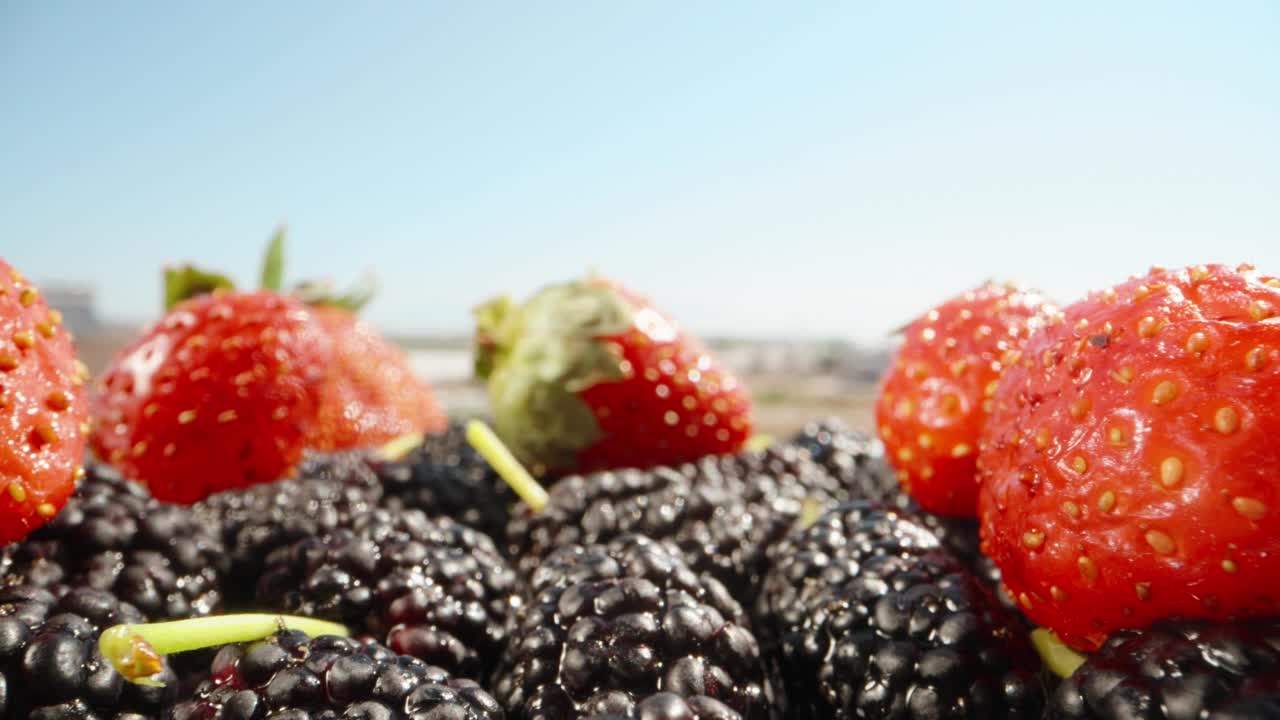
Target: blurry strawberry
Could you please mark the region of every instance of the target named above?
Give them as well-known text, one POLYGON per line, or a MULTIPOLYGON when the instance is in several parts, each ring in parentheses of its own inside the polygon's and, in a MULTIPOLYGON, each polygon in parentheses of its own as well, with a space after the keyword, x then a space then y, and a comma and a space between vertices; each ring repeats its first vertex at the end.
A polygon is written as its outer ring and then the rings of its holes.
POLYGON ((87 433, 88 404, 82 387, 88 372, 75 358, 71 338, 61 326, 59 312, 49 309, 37 290, 19 272, 0 259, 0 544, 19 540, 54 516, 64 505, 81 473, 87 433))
POLYGON ((979 460, 982 483, 980 508, 984 549, 998 564, 1010 593, 1033 620, 1050 628, 1074 646, 1091 650, 1119 628, 1142 628, 1169 617, 1222 621, 1250 616, 1274 616, 1280 609, 1280 527, 1276 520, 1280 492, 1280 279, 1243 267, 1201 266, 1177 271, 1156 270, 1071 305, 1030 338, 1000 379, 979 460))
POLYGON ((145 482, 158 499, 190 504, 216 491, 273 481, 285 475, 300 458, 324 391, 324 382, 333 358, 332 344, 324 328, 301 301, 270 291, 246 293, 221 290, 180 302, 117 357, 100 381, 92 405, 97 424, 92 439, 94 450, 133 479, 145 482))
POLYGON ((929 512, 957 516, 975 516, 978 488, 974 468, 979 434, 988 414, 989 398, 1002 366, 1025 338, 1044 301, 1037 295, 990 283, 951 299, 905 327, 904 341, 881 384, 876 410, 879 435, 905 489, 929 512))
POLYGON ((316 317, 332 339, 334 359, 323 393, 316 420, 306 442, 309 447, 324 450, 337 450, 378 445, 408 433, 443 431, 447 422, 444 411, 436 402, 430 389, 414 372, 404 352, 347 309, 331 305, 312 308, 316 317))
POLYGON ((539 470, 587 472, 607 468, 679 463, 709 454, 725 454, 739 450, 751 432, 750 401, 746 391, 733 376, 723 371, 703 347, 643 298, 611 282, 595 278, 547 287, 519 307, 504 296, 477 308, 477 374, 487 381, 497 431, 521 460, 539 470))

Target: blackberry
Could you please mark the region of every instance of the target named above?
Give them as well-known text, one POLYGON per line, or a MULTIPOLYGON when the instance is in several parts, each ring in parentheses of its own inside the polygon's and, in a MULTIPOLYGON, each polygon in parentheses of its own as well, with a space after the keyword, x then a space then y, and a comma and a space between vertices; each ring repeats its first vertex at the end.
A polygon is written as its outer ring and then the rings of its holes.
POLYGON ((40 587, 32 585, 14 585, 0 589, 0 717, 11 719, 51 720, 108 717, 135 720, 158 717, 164 706, 176 697, 176 678, 166 666, 159 677, 169 682, 165 688, 136 686, 120 676, 98 650, 97 639, 102 630, 111 625, 146 621, 138 610, 105 591, 90 588, 40 587))
POLYGON ((928 717, 933 718, 1039 717, 1044 695, 1037 674, 1038 663, 1022 628, 926 527, 899 510, 868 503, 842 505, 773 549, 773 562, 757 604, 755 617, 788 718, 928 717))
POLYGON ((587 720, 741 720, 741 715, 716 700, 703 696, 684 698, 674 693, 664 692, 653 695, 638 702, 630 712, 608 713, 593 715, 587 720))
POLYGON ((500 541, 507 522, 510 508, 516 501, 514 493, 488 463, 467 441, 464 425, 453 420, 442 434, 428 434, 421 444, 400 460, 379 462, 376 466, 388 507, 418 508, 429 515, 444 515, 475 528, 500 541))
POLYGON ((453 720, 501 720, 504 714, 493 698, 473 681, 451 678, 446 672, 373 643, 364 643, 335 636, 323 636, 312 639, 298 631, 283 631, 262 642, 250 646, 238 645, 224 647, 213 661, 211 678, 197 689, 194 696, 168 709, 166 720, 298 720, 347 718, 351 720, 396 720, 442 718, 453 720))
POLYGON ((944 546, 956 554, 974 574, 996 593, 1001 602, 1012 608, 1014 604, 1001 589, 1000 571, 993 562, 981 553, 977 521, 970 518, 946 517, 934 515, 925 511, 901 489, 893 470, 886 460, 879 442, 870 435, 846 429, 838 419, 825 419, 809 423, 788 441, 806 452, 832 476, 838 479, 842 492, 838 502, 870 501, 909 512, 938 536, 944 546))
POLYGON ((483 679, 502 649, 517 578, 488 537, 448 518, 429 518, 420 511, 377 511, 359 517, 349 526, 281 548, 270 555, 257 589, 259 606, 337 621, 371 635, 398 653, 415 656, 459 676, 483 679))
POLYGON ((1192 718, 1212 718, 1216 720, 1238 720, 1280 717, 1280 620, 1214 626, 1188 623, 1162 625, 1145 631, 1118 632, 1057 688, 1052 700, 1048 717, 1063 720, 1142 718, 1149 720, 1192 718))
POLYGON ((141 611, 147 619, 160 620, 206 615, 221 607, 221 587, 226 568, 222 542, 188 507, 155 501, 141 485, 127 481, 106 465, 90 463, 72 498, 54 519, 30 535, 25 541, 7 546, 3 551, 7 574, 34 585, 88 587, 107 591, 141 611))
POLYGON ((547 505, 535 513, 523 505, 508 527, 508 555, 518 560, 522 575, 528 576, 554 550, 565 545, 607 542, 626 533, 637 533, 670 541, 680 546, 688 559, 710 563, 732 561, 732 548, 716 547, 722 529, 714 519, 720 514, 743 515, 744 507, 739 494, 723 482, 697 482, 693 465, 682 468, 660 467, 644 471, 630 469, 567 477, 550 489, 547 505))
POLYGON ((571 543, 590 544, 606 542, 630 532, 675 543, 692 569, 713 573, 739 597, 751 597, 762 572, 767 548, 780 539, 799 519, 808 501, 823 504, 837 501, 838 484, 796 448, 780 445, 762 451, 722 457, 709 457, 677 467, 658 467, 646 470, 628 469, 564 478, 549 490, 548 504, 537 513, 522 505, 513 516, 507 531, 509 556, 519 558, 520 568, 526 575, 557 547, 571 543))
POLYGON ((897 478, 886 461, 879 441, 869 435, 849 430, 837 419, 829 418, 811 422, 789 440, 790 444, 803 450, 831 476, 836 479, 841 490, 840 502, 863 500, 879 502, 888 505, 901 505, 907 501, 907 496, 901 492, 897 478))
POLYGON ((371 466, 369 456, 359 451, 333 454, 308 454, 300 464, 294 478, 214 494, 195 506, 197 515, 207 524, 220 529, 230 560, 228 591, 234 604, 244 605, 250 602, 265 559, 272 551, 308 537, 316 536, 339 527, 349 526, 353 519, 373 511, 381 497, 379 481, 371 466))
POLYGON ((517 614, 511 640, 496 673, 495 694, 515 719, 564 720, 598 714, 632 714, 652 694, 668 691, 707 708, 713 699, 747 719, 768 717, 763 671, 756 639, 746 627, 743 611, 716 579, 689 569, 675 547, 636 535, 623 535, 607 545, 570 545, 554 552, 533 573, 526 602, 517 614))
MULTIPOLYGON (((975 519, 934 515, 925 511, 912 501, 894 506, 904 511, 913 521, 926 527, 937 537, 942 547, 954 555, 996 598, 1002 605, 1011 610, 1017 610, 1016 603, 1007 593, 1003 585, 1001 572, 995 562, 981 552, 978 523, 975 519)), ((1019 613, 1015 616, 1028 628, 1032 628, 1031 623, 1019 613)))

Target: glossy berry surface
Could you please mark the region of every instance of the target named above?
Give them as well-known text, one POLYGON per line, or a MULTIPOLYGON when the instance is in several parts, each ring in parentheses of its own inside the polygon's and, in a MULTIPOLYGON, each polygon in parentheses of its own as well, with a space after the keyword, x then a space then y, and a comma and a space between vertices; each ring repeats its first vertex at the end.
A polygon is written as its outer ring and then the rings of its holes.
POLYGON ((592 715, 587 720, 741 720, 741 715, 719 701, 703 696, 686 698, 672 692, 662 692, 643 699, 629 709, 616 712, 607 711, 592 715))
POLYGON ((40 292, 23 275, 0 258, 0 544, 21 539, 54 516, 70 496, 81 473, 87 437, 88 401, 83 387, 88 371, 76 360, 70 336, 62 326, 60 313, 48 307, 40 292))
POLYGON ((893 504, 902 502, 902 491, 893 468, 887 463, 882 445, 876 438, 858 431, 850 430, 839 419, 829 418, 809 422, 787 442, 807 453, 812 460, 820 465, 835 482, 834 486, 840 490, 828 494, 842 502, 864 500, 893 504))
POLYGON ((1094 648, 1118 628, 1141 628, 1171 617, 1221 621, 1273 614, 1280 605, 1280 586, 1264 580, 1280 574, 1280 530, 1273 517, 1279 504, 1280 415, 1280 280, 1245 267, 1200 266, 1176 270, 1153 270, 1068 307, 1028 341, 1000 381, 980 460, 983 482, 981 502, 984 548, 999 566, 1011 594, 1031 620, 1055 630, 1064 641, 1084 649, 1094 648))
POLYGON ((402 656, 378 645, 329 635, 311 639, 299 632, 283 631, 259 644, 225 647, 214 660, 210 679, 199 687, 192 697, 173 706, 166 714, 167 720, 260 720, 264 718, 298 720, 341 717, 368 720, 446 719, 451 720, 500 720, 505 716, 493 699, 473 681, 451 678, 447 672, 410 657, 402 656))
POLYGON ((28 585, 11 585, 0 589, 0 716, 7 718, 29 718, 33 720, 65 720, 104 717, 144 719, 158 717, 165 706, 176 698, 177 677, 165 666, 159 678, 169 683, 164 689, 131 684, 118 674, 97 648, 97 637, 103 629, 121 623, 145 622, 145 618, 134 608, 103 591, 90 589, 40 588, 28 585))
POLYGON ((905 327, 902 344, 884 376, 876 406, 877 426, 891 463, 897 468, 901 485, 925 510, 942 515, 976 516, 978 486, 974 475, 979 435, 990 409, 989 399, 1001 370, 1024 340, 1042 304, 1040 296, 989 283, 939 305, 905 327))
POLYGON ((777 694, 787 718, 989 718, 1039 718, 1043 701, 1036 661, 1022 628, 926 527, 904 513, 873 504, 857 503, 838 507, 773 549, 774 562, 757 603, 754 626, 764 639, 777 694))
POLYGON ((1153 720, 1179 720, 1183 718, 1210 718, 1228 720, 1280 717, 1280 624, 1271 620, 1251 623, 1219 625, 1187 624, 1166 624, 1143 631, 1125 631, 1114 636, 1056 689, 1048 717, 1052 720, 1116 720, 1138 718, 1153 720))
POLYGON ((398 653, 414 656, 456 675, 481 679, 487 677, 507 637, 508 615, 515 604, 516 576, 486 535, 446 518, 428 518, 419 511, 380 511, 356 518, 352 525, 278 549, 269 557, 258 585, 258 606, 341 622, 382 642, 398 653))
POLYGON ((654 693, 669 692, 685 698, 709 697, 748 719, 769 717, 758 647, 740 608, 716 580, 690 571, 674 548, 633 534, 604 545, 564 547, 552 554, 533 574, 525 605, 517 616, 510 642, 496 676, 495 693, 513 718, 570 719, 610 713, 628 715, 654 693))
POLYGON ((181 302, 117 356, 99 382, 92 409, 98 422, 91 440, 96 453, 121 469, 128 478, 147 483, 156 499, 189 504, 218 491, 278 480, 294 467, 301 456, 321 398, 324 380, 334 355, 329 337, 308 309, 297 300, 270 292, 240 293, 220 291, 181 302))
POLYGON ((194 506, 195 513, 207 527, 215 528, 220 533, 229 558, 229 572, 225 590, 232 603, 249 607, 266 559, 273 551, 307 538, 319 536, 342 527, 350 527, 354 520, 377 509, 382 489, 366 454, 357 452, 344 453, 304 455, 294 478, 214 494, 194 506))
POLYGON ((114 470, 99 463, 91 463, 75 494, 56 518, 22 542, 4 547, 5 575, 45 587, 67 586, 107 591, 154 621, 209 615, 221 608, 223 582, 227 568, 224 548, 218 533, 201 522, 189 507, 156 502, 141 485, 122 479, 114 470))
POLYGON ((550 489, 548 504, 537 513, 522 505, 514 513, 507 530, 508 551, 525 573, 531 573, 540 560, 562 545, 603 543, 632 532, 672 543, 680 549, 685 562, 696 571, 710 573, 726 585, 736 597, 751 598, 763 572, 768 548, 781 539, 809 507, 819 508, 851 499, 863 489, 858 481, 872 471, 874 461, 841 477, 831 475, 801 448, 782 443, 760 451, 708 457, 673 467, 661 466, 644 470, 628 469, 565 477, 550 489))
POLYGON ((451 421, 443 432, 430 434, 404 457, 394 461, 378 462, 375 467, 382 486, 385 506, 420 510, 430 515, 445 515, 483 532, 501 542, 515 496, 509 485, 499 477, 489 464, 467 441, 463 424, 451 421))

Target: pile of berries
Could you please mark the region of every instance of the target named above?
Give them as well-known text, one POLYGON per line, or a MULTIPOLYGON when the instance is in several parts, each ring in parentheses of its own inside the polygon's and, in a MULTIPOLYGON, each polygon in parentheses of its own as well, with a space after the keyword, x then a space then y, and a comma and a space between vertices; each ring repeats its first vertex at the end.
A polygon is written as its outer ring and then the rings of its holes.
POLYGON ((474 424, 448 419, 401 351, 354 315, 365 298, 306 284, 283 289, 279 235, 269 249, 260 290, 236 291, 226 278, 187 267, 168 272, 166 312, 91 383, 56 312, 23 276, 0 260, 0 535, 0 713, 5 719, 127 717, 136 720, 267 720, 273 718, 772 720, 779 718, 1259 718, 1280 716, 1280 584, 1280 533, 1272 515, 1280 496, 1280 279, 1243 265, 1156 269, 1059 309, 1033 293, 991 283, 940 304, 907 326, 876 403, 877 437, 818 420, 783 441, 752 443, 751 399, 740 381, 646 298, 602 277, 549 286, 521 304, 501 297, 476 309, 476 373, 488 391, 496 444, 474 424))

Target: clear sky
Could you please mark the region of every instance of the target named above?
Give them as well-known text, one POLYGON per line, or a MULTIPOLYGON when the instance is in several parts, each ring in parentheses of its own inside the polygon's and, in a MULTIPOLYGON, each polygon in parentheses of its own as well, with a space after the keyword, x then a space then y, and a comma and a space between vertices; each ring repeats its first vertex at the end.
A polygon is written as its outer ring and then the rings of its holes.
POLYGON ((686 325, 708 333, 879 338, 927 305, 986 278, 1017 279, 1065 301, 1151 265, 1247 260, 1280 273, 1280 2, 841 2, 790 3, 714 2, 329 3, 310 0, 211 3, 6 1, 0 4, 0 255, 38 279, 93 283, 107 315, 136 320, 155 316, 161 263, 196 259, 249 279, 271 227, 286 218, 292 230, 292 276, 351 278, 372 267, 384 287, 371 318, 396 331, 464 330, 473 303, 504 288, 518 293, 595 268, 649 293, 686 325))

